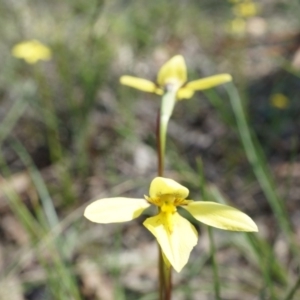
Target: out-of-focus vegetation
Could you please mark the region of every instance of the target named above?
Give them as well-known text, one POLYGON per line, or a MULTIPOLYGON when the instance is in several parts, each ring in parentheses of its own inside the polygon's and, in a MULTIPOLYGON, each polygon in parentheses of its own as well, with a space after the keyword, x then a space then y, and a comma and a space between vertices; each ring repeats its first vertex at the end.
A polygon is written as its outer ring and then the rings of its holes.
MULTIPOLYGON (((296 1, 272 0, 252 1, 194 1, 190 0, 160 1, 65 1, 1 0, 0 5, 0 147, 0 299, 104 299, 157 299, 157 248, 153 237, 140 225, 144 218, 125 224, 96 225, 84 220, 82 213, 88 202, 104 196, 140 196, 148 193, 149 182, 156 176, 155 135, 156 114, 160 104, 157 96, 141 92, 119 85, 120 76, 126 74, 155 80, 158 68, 174 54, 182 54, 187 61, 190 80, 221 73, 231 73, 242 97, 247 124, 236 101, 231 101, 223 87, 195 95, 191 100, 178 102, 170 123, 167 158, 167 176, 189 187, 191 199, 201 199, 200 176, 195 162, 201 158, 205 180, 205 195, 212 200, 229 203, 248 213, 259 226, 259 233, 254 235, 213 231, 216 253, 213 260, 217 261, 222 299, 299 299, 299 276, 300 148, 299 140, 300 126, 300 26, 299 22, 300 4, 296 1), (11 49, 21 41, 36 39, 51 48, 52 60, 29 64, 12 56, 11 49), (252 12, 244 6, 252 2, 252 12)), ((200 230, 200 241, 192 253, 189 263, 182 272, 174 275, 174 299, 214 299, 215 280, 207 228, 203 226, 200 230)))

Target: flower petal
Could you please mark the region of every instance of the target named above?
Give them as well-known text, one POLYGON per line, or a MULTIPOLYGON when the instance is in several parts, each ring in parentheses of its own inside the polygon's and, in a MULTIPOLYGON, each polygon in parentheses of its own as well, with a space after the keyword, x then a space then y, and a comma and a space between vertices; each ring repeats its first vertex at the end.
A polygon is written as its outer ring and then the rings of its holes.
POLYGON ((186 65, 183 56, 179 55, 176 55, 164 64, 159 71, 157 79, 158 84, 162 87, 169 83, 173 83, 175 81, 178 86, 179 87, 184 84, 187 80, 187 74, 186 65))
POLYGON ((173 195, 179 198, 185 199, 188 195, 189 194, 189 190, 175 181, 171 179, 161 177, 157 177, 152 180, 150 187, 149 194, 151 198, 158 197, 162 195, 167 195, 165 194, 173 195))
POLYGON ((194 90, 202 90, 211 88, 222 84, 228 82, 232 81, 232 79, 231 75, 227 74, 218 74, 220 75, 216 75, 193 81, 188 82, 185 87, 186 88, 194 90))
POLYGON ((144 225, 156 238, 165 256, 177 272, 180 272, 187 262, 189 258, 190 253, 195 245, 197 244, 198 234, 196 230, 192 224, 177 213, 174 213, 173 217, 174 227, 172 233, 169 232, 164 225, 164 218, 163 213, 145 220, 144 225))
POLYGON ((183 99, 190 99, 194 94, 194 90, 192 89, 188 89, 190 88, 183 87, 178 90, 177 95, 176 95, 178 100, 183 99))
POLYGON ((205 224, 221 229, 235 231, 243 231, 250 232, 259 231, 256 225, 252 219, 244 213, 232 207, 225 205, 213 202, 206 202, 202 201, 200 202, 193 202, 187 205, 182 207, 191 213, 195 219, 205 224))
POLYGON ((116 198, 106 198, 97 200, 86 207, 84 214, 86 218, 93 222, 100 223, 108 223, 123 222, 127 221, 132 220, 140 216, 143 211, 151 205, 145 200, 143 199, 126 198, 118 197, 116 198))
POLYGON ((151 93, 157 92, 157 88, 156 84, 148 80, 141 78, 129 76, 122 76, 120 79, 120 83, 146 92, 153 92, 151 93))

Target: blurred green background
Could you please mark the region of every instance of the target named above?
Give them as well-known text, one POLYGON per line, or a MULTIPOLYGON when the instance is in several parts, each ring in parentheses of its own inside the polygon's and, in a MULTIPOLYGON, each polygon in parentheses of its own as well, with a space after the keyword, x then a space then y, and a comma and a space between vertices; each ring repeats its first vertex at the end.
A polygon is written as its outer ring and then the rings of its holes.
POLYGON ((88 202, 102 197, 125 196, 139 197, 148 193, 149 183, 156 176, 155 135, 156 117, 160 104, 158 96, 137 91, 119 84, 119 77, 126 74, 155 81, 157 72, 163 63, 176 54, 184 55, 190 80, 222 73, 231 73, 240 94, 259 164, 249 163, 249 152, 243 142, 243 128, 239 127, 239 118, 224 87, 195 94, 192 100, 177 102, 169 127, 166 175, 190 188, 190 199, 201 199, 200 176, 195 162, 201 158, 208 197, 214 201, 225 201, 249 214, 259 226, 259 234, 252 235, 214 230, 216 253, 211 252, 207 228, 201 225, 199 242, 193 251, 188 264, 182 272, 174 275, 174 299, 214 299, 216 279, 212 270, 212 256, 217 260, 222 299, 299 299, 299 252, 300 112, 300 5, 298 1, 270 0, 237 0, 112 1, 80 0, 64 1, 0 0, 0 9, 0 231, 0 299, 10 300, 71 299, 157 299, 157 248, 153 237, 141 225, 145 217, 125 224, 98 225, 89 222, 81 215, 88 202), (52 50, 52 60, 28 64, 12 55, 11 50, 18 43, 36 38, 52 50))

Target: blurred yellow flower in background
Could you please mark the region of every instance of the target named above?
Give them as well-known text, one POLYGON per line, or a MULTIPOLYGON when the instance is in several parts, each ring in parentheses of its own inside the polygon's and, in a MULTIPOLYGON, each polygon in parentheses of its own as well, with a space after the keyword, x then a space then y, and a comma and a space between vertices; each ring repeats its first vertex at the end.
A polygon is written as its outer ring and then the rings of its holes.
POLYGON ((51 51, 52 50, 40 42, 36 40, 29 40, 17 44, 13 47, 11 52, 13 56, 18 58, 23 59, 28 63, 31 64, 35 64, 37 61, 42 60, 46 60, 44 61, 50 60, 52 55, 51 51))
POLYGON ((233 11, 236 16, 241 17, 247 18, 255 16, 258 12, 258 8, 257 4, 251 1, 245 1, 247 2, 242 2, 234 5, 233 10, 233 11))
POLYGON ((163 95, 165 89, 171 87, 178 92, 176 95, 177 99, 188 99, 192 97, 195 91, 208 89, 227 82, 231 81, 232 79, 231 75, 227 74, 221 74, 205 78, 187 82, 187 71, 185 61, 182 55, 176 55, 164 64, 159 71, 157 77, 157 84, 151 81, 141 78, 129 76, 122 76, 120 79, 121 84, 129 86, 146 92, 150 92, 155 93, 159 95, 163 95))
POLYGON ((177 212, 177 207, 180 206, 187 211, 197 220, 205 224, 221 229, 227 230, 251 232, 258 231, 257 226, 250 217, 235 208, 225 205, 213 202, 186 200, 189 193, 188 189, 171 179, 161 177, 157 177, 152 180, 150 187, 149 194, 145 199, 126 198, 122 197, 114 198, 108 198, 97 200, 86 207, 84 214, 86 218, 93 222, 100 223, 106 223, 123 222, 135 219, 141 215, 143 211, 152 204, 158 207, 158 214, 145 220, 143 224, 156 238, 162 250, 165 260, 172 265, 177 272, 180 272, 187 262, 191 251, 197 243, 198 238, 198 234, 194 226, 177 212))
POLYGON ((279 93, 278 93, 271 95, 270 101, 271 105, 279 109, 284 109, 288 107, 290 102, 288 98, 283 94, 279 93))
POLYGON ((244 19, 240 18, 234 18, 229 22, 228 29, 229 32, 235 35, 243 35, 246 31, 246 21, 244 19))

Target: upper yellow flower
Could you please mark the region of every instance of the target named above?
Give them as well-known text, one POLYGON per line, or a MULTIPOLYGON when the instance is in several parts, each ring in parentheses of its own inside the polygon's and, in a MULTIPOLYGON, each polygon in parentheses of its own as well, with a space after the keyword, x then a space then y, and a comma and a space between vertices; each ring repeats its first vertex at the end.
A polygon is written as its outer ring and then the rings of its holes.
POLYGON ((36 40, 28 40, 30 41, 26 41, 16 44, 12 49, 12 55, 18 58, 20 58, 24 59, 27 63, 32 64, 36 63, 39 60, 44 60, 46 61, 51 59, 52 54, 50 48, 49 48, 43 44, 36 40))
POLYGON ((85 208, 84 216, 91 221, 98 223, 104 223, 125 222, 136 218, 140 216, 144 210, 152 204, 159 208, 158 214, 145 220, 143 224, 156 238, 166 258, 178 273, 182 269, 187 262, 191 251, 196 244, 198 239, 197 231, 191 223, 180 215, 177 211, 177 207, 180 206, 192 214, 195 219, 208 225, 221 229, 236 231, 244 231, 251 232, 258 231, 257 226, 250 217, 238 210, 232 207, 213 202, 208 202, 202 201, 196 202, 186 199, 189 193, 188 189, 171 179, 157 177, 151 182, 149 196, 145 196, 145 199, 123 198, 124 197, 112 198, 108 198, 97 200, 85 208))
POLYGON ((221 84, 231 81, 232 79, 231 75, 227 74, 221 74, 205 78, 187 82, 187 74, 186 65, 184 59, 181 55, 176 55, 164 64, 161 68, 158 73, 157 80, 157 84, 148 80, 140 78, 129 76, 123 76, 120 78, 120 82, 125 85, 147 92, 152 92, 162 96, 166 88, 171 87, 177 91, 177 99, 187 99, 191 98, 196 90, 201 90, 208 89, 221 84))

